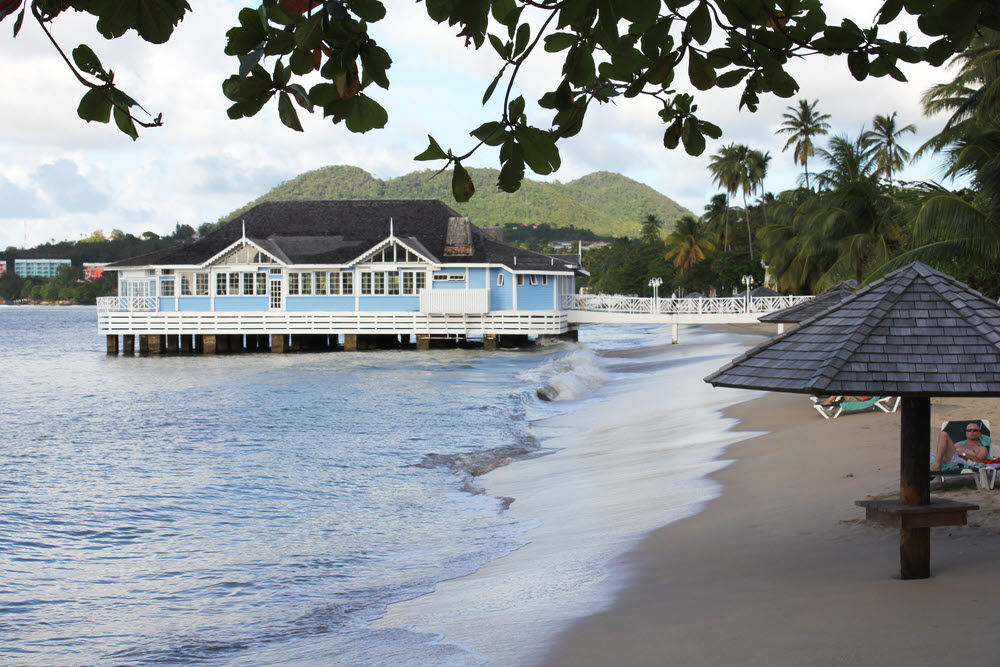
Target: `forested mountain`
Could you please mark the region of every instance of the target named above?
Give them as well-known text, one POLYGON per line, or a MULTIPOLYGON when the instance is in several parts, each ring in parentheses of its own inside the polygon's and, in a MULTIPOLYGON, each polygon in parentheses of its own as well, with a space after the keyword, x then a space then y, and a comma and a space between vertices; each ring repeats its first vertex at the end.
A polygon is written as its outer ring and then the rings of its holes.
POLYGON ((643 220, 652 213, 662 220, 668 232, 677 219, 688 211, 654 189, 615 173, 596 172, 567 183, 525 180, 520 190, 512 195, 485 185, 497 182, 498 171, 488 169, 468 169, 480 188, 469 203, 458 204, 451 198, 451 172, 438 174, 430 169, 383 181, 359 168, 350 166, 330 166, 304 173, 279 185, 261 197, 223 218, 228 219, 264 200, 325 199, 434 198, 441 200, 480 226, 548 224, 553 227, 575 227, 589 230, 604 236, 636 236, 643 220))

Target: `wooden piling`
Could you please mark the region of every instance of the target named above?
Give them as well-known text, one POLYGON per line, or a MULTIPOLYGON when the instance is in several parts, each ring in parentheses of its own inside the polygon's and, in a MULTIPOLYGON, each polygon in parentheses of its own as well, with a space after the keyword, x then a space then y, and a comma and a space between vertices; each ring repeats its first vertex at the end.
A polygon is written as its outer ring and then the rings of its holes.
POLYGON ((218 338, 215 334, 205 334, 201 336, 203 349, 204 353, 212 355, 219 353, 218 338))
POLYGON ((288 334, 271 334, 270 343, 270 349, 272 353, 286 353, 288 350, 288 334))
POLYGON ((192 338, 190 334, 184 334, 179 337, 180 339, 180 352, 187 354, 192 352, 192 338))
POLYGON ((498 346, 498 338, 496 334, 485 334, 483 340, 483 350, 496 350, 498 346))
MULTIPOLYGON (((899 500, 902 506, 925 506, 930 504, 930 476, 929 472, 930 430, 930 397, 903 397, 901 401, 901 459, 899 500)), ((909 528, 900 526, 900 575, 902 579, 915 579, 928 578, 930 574, 930 527, 909 528)))
POLYGON ((123 350, 123 355, 128 356, 134 356, 135 352, 135 334, 126 334, 122 336, 123 350))
POLYGON ((177 335, 164 335, 165 349, 166 352, 172 354, 177 354, 179 347, 179 340, 177 335))
POLYGON ((106 351, 107 355, 112 356, 117 356, 119 352, 119 343, 117 334, 107 334, 106 337, 106 344, 107 348, 106 351))

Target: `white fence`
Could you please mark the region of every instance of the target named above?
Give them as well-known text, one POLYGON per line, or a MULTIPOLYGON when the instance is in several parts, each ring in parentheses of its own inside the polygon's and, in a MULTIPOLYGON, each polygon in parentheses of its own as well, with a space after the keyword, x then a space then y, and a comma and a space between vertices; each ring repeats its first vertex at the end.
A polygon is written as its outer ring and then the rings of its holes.
POLYGON ((99 313, 106 312, 127 312, 131 311, 146 312, 154 312, 158 310, 158 298, 154 296, 143 295, 139 296, 124 296, 102 297, 97 297, 97 307, 99 313))
POLYGON ((435 290, 426 288, 421 290, 419 298, 420 304, 420 313, 456 315, 471 314, 481 315, 490 311, 490 294, 489 289, 457 289, 453 290, 443 289, 435 290))
POLYGON ((755 313, 762 314, 786 308, 811 299, 811 296, 743 297, 700 298, 651 298, 611 295, 586 295, 568 294, 563 297, 563 308, 567 310, 610 313, 675 315, 688 314, 724 315, 729 314, 755 313))

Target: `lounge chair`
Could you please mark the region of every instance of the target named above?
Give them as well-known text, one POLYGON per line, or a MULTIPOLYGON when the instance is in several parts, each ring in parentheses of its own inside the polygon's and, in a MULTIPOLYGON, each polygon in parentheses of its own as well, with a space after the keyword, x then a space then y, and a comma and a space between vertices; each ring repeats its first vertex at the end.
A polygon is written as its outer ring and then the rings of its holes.
MULTIPOLYGON (((959 475, 971 475, 978 489, 993 489, 1000 484, 1000 476, 996 468, 988 467, 977 464, 973 466, 945 466, 945 470, 932 471, 932 481, 937 480, 942 482, 947 478, 953 479, 959 475)), ((940 430, 946 432, 954 443, 966 440, 965 431, 969 424, 979 424, 983 436, 990 436, 990 421, 985 419, 977 419, 975 420, 954 420, 942 422, 940 430)), ((1000 457, 1000 447, 996 444, 991 442, 989 446, 989 455, 991 459, 1000 457)), ((935 441, 931 446, 937 446, 935 441)))
POLYGON ((859 401, 847 396, 835 396, 831 402, 829 397, 812 396, 813 406, 825 419, 835 418, 845 412, 854 412, 871 411, 877 409, 887 413, 896 412, 900 401, 900 397, 881 397, 875 396, 859 401))

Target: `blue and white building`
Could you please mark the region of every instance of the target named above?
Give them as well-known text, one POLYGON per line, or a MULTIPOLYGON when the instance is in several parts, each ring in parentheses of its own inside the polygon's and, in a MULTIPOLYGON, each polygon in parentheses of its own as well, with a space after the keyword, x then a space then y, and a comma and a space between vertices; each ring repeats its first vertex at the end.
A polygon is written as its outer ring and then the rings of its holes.
POLYGON ((208 348, 219 342, 217 337, 268 336, 272 350, 295 344, 294 336, 342 336, 345 347, 352 350, 371 337, 415 336, 418 347, 435 338, 482 337, 488 347, 501 336, 573 335, 564 302, 575 292, 575 276, 584 272, 577 257, 544 255, 504 243, 499 229, 481 229, 438 200, 400 200, 272 201, 261 203, 198 241, 108 265, 105 270, 118 273, 119 295, 98 300, 99 330, 109 336, 109 352, 113 336, 208 336, 208 348))

